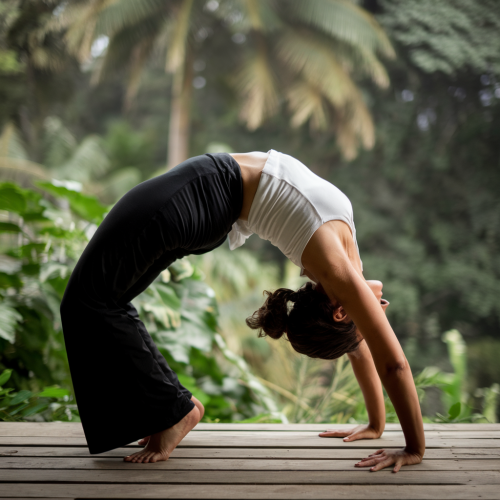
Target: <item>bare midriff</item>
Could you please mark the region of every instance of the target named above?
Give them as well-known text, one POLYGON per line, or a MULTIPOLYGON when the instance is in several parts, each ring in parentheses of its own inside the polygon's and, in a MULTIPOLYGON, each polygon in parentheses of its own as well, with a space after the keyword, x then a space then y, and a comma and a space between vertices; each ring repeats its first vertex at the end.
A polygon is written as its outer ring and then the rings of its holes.
POLYGON ((249 213, 257 190, 261 175, 269 155, 268 153, 253 151, 255 152, 241 153, 229 153, 235 160, 239 164, 241 172, 243 184, 243 200, 242 209, 239 218, 246 221, 248 220, 249 213))

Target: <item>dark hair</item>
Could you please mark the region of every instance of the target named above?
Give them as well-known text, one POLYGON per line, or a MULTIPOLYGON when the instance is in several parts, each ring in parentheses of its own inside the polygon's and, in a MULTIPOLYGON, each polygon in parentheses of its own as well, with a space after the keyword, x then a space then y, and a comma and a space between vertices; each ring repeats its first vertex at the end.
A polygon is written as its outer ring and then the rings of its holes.
POLYGON ((333 318, 334 313, 339 306, 334 305, 326 294, 315 289, 313 282, 308 282, 296 291, 285 288, 280 288, 273 292, 265 291, 267 297, 263 305, 251 316, 246 319, 247 325, 253 329, 259 329, 259 337, 268 336, 274 339, 279 339, 285 333, 295 351, 313 358, 334 359, 357 349, 360 341, 358 337, 354 323, 335 322, 333 318))

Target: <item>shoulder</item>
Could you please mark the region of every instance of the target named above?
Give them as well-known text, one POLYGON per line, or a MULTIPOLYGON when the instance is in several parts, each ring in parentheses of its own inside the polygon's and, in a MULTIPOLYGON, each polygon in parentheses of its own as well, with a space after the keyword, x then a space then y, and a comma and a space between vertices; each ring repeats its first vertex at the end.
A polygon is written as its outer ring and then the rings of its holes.
POLYGON ((304 268, 318 278, 326 272, 334 271, 341 274, 343 268, 353 266, 359 274, 362 274, 361 269, 354 257, 358 253, 355 250, 355 245, 349 225, 341 220, 331 220, 321 225, 314 233, 304 249, 302 256, 302 261, 304 268))

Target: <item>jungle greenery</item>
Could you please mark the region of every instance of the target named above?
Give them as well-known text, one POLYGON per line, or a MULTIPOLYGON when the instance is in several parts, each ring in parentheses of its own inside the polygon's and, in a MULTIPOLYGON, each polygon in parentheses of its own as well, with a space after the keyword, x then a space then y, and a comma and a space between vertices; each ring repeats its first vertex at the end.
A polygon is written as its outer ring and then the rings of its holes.
MULTIPOLYGON (((319 0, 309 2, 177 1, 114 2, 56 0, 3 0, 0 4, 0 170, 3 199, 12 195, 19 205, 2 205, 0 374, 0 403, 0 419, 77 418, 60 328, 57 303, 76 258, 110 204, 132 186, 164 170, 174 155, 222 151, 278 150, 293 155, 343 190, 353 202, 359 244, 366 277, 383 280, 389 317, 413 369, 425 416, 442 421, 497 420, 500 346, 500 40, 500 13, 494 0, 447 0, 442 2, 319 0), (364 109, 364 125, 353 132, 352 106, 364 109), (290 42, 291 29, 298 36, 290 42)), ((227 248, 183 262, 162 277, 136 301, 156 342, 187 384, 208 405, 207 419, 227 421, 248 418, 343 422, 367 417, 347 360, 330 363, 298 357, 285 342, 265 342, 245 327, 243 319, 262 302, 262 290, 302 284, 296 269, 275 248, 252 236, 243 249, 231 253, 227 248)), ((388 419, 395 418, 388 401, 388 419)))

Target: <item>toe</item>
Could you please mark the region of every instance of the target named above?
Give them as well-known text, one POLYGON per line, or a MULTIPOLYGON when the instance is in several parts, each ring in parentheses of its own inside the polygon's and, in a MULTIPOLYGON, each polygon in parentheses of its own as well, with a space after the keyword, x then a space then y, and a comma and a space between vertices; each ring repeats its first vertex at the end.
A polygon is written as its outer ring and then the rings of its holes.
POLYGON ((125 461, 130 462, 135 462, 137 455, 137 453, 135 453, 133 454, 128 456, 124 458, 125 461))

